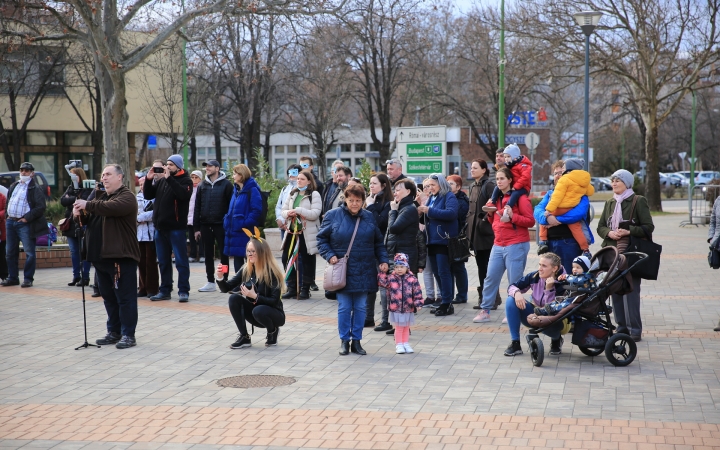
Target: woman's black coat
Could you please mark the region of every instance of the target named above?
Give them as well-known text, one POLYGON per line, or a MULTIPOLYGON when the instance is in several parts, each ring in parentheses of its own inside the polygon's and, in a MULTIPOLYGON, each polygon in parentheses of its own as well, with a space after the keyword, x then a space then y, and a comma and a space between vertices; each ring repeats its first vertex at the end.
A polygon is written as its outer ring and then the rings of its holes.
MULTIPOLYGON (((273 277, 273 284, 269 285, 258 281, 254 271, 249 279, 256 285, 255 291, 259 294, 255 302, 255 306, 264 305, 272 307, 278 310, 284 314, 283 305, 281 299, 281 292, 280 283, 273 277)), ((221 292, 225 293, 232 290, 245 281, 242 278, 242 271, 236 273, 232 279, 226 280, 215 280, 221 292)), ((254 299, 248 299, 252 302, 254 299)))
POLYGON ((394 258, 395 253, 404 253, 408 255, 409 262, 411 271, 416 274, 418 271, 419 261, 417 238, 419 227, 419 218, 417 210, 411 197, 407 196, 401 200, 398 206, 398 210, 390 210, 388 221, 387 233, 385 242, 389 257, 394 258))

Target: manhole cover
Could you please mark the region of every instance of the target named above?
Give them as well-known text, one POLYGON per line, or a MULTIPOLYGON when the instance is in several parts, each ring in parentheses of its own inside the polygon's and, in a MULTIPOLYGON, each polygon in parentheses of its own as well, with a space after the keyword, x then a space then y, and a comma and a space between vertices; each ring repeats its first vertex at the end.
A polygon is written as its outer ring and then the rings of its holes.
POLYGON ((242 376, 238 376, 219 379, 217 383, 220 387, 243 388, 250 388, 273 387, 288 385, 292 384, 296 382, 295 378, 275 375, 244 375, 242 376))

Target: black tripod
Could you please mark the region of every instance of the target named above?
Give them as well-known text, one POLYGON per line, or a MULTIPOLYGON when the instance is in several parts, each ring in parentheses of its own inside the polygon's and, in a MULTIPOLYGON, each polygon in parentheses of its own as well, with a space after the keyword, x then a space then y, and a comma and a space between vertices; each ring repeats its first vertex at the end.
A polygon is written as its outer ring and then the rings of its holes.
MULTIPOLYGON (((84 288, 85 286, 84 279, 81 283, 82 298, 83 312, 84 332, 85 342, 75 349, 85 348, 92 347, 100 348, 102 346, 88 343, 87 336, 86 306, 85 292, 84 288)), ((80 245, 80 253, 82 257, 83 252, 84 240, 84 236, 83 229, 81 224, 77 224, 76 231, 75 230, 76 237, 79 241, 80 245)), ((81 263, 81 271, 82 269, 82 265, 84 261, 84 257, 81 263)))

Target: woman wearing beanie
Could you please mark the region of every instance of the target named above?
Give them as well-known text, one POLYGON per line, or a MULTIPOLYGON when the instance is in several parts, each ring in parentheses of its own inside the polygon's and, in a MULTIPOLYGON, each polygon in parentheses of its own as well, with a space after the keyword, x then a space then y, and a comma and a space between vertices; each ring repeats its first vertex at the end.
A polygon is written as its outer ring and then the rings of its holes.
MULTIPOLYGON (((619 170, 612 174, 611 181, 614 197, 606 202, 597 227, 598 235, 603 238, 602 247, 611 246, 616 246, 621 253, 626 250, 630 236, 644 239, 654 231, 654 226, 647 201, 644 197, 635 194, 632 188, 634 181, 633 175, 626 170, 619 170)), ((641 279, 633 276, 633 291, 625 295, 612 294, 612 300, 615 320, 618 325, 617 333, 628 333, 636 343, 641 340, 642 326, 640 311, 640 289, 641 279)))

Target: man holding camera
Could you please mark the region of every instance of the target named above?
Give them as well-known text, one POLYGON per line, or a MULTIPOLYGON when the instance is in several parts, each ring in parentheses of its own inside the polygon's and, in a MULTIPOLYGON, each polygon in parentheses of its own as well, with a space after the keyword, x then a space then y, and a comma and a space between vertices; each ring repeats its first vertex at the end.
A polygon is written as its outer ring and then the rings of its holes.
POLYGON ((36 238, 48 233, 47 221, 44 215, 46 208, 45 197, 41 189, 37 187, 34 178, 34 166, 28 162, 21 163, 19 181, 13 182, 8 191, 6 209, 6 258, 8 269, 8 276, 0 285, 5 286, 12 286, 20 284, 18 271, 19 245, 21 241, 26 257, 24 269, 24 279, 21 288, 32 287, 36 267, 35 256, 36 238))
POLYGON ((103 186, 98 185, 94 200, 76 199, 73 208, 73 215, 83 225, 87 225, 85 233, 85 244, 86 260, 92 262, 95 267, 99 288, 108 315, 106 336, 96 341, 98 345, 115 345, 118 350, 136 346, 135 333, 138 319, 137 296, 137 270, 140 253, 136 233, 137 204, 135 196, 123 183, 124 174, 120 165, 111 164, 105 166, 101 178, 103 186), (88 213, 88 217, 83 217, 83 211, 88 213))
POLYGON ((188 174, 184 170, 184 161, 180 155, 174 154, 169 157, 163 169, 155 168, 147 174, 143 189, 146 201, 155 199, 153 221, 155 228, 155 242, 161 278, 159 293, 149 298, 153 301, 168 300, 172 297, 173 279, 172 253, 175 257, 175 262, 178 272, 178 294, 180 302, 188 302, 190 286, 189 281, 190 272, 187 251, 187 243, 186 234, 190 200, 193 190, 193 184, 188 174))
POLYGON ((201 163, 205 168, 206 178, 199 184, 194 207, 194 231, 195 239, 202 239, 204 247, 204 253, 207 282, 198 292, 216 292, 214 259, 216 244, 220 254, 221 264, 229 265, 229 257, 224 254, 225 232, 223 226, 223 219, 228 210, 233 193, 233 183, 228 180, 225 173, 221 171, 219 161, 213 160, 201 163))

